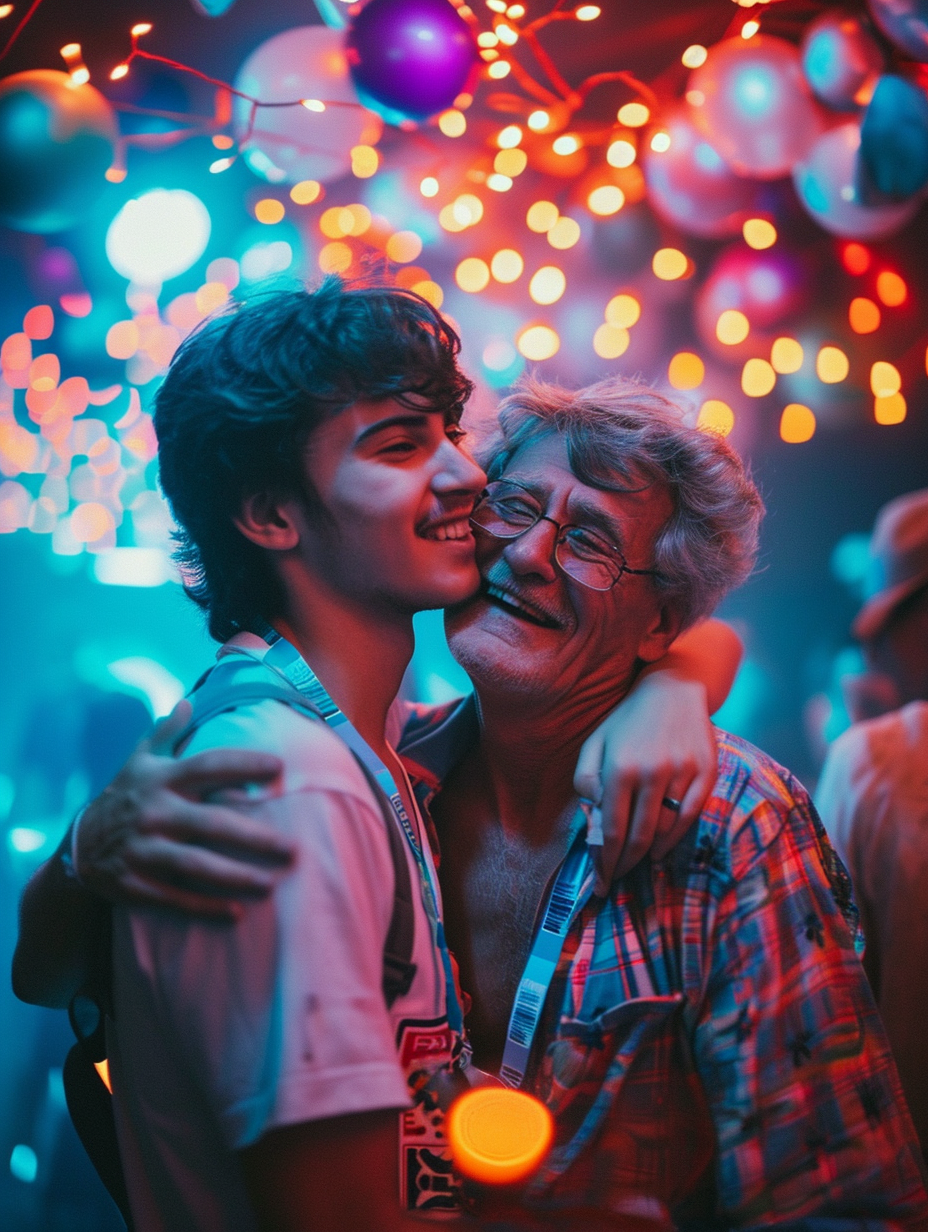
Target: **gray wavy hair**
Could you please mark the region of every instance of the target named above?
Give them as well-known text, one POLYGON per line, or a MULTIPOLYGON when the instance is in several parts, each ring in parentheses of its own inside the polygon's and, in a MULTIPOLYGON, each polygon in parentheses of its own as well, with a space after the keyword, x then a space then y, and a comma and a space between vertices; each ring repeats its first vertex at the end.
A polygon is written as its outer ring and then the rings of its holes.
POLYGON ((711 613, 724 596, 750 576, 756 557, 763 502, 740 457, 722 437, 687 425, 682 408, 647 385, 618 376, 575 391, 528 377, 500 404, 498 428, 479 449, 479 459, 491 480, 500 478, 517 450, 530 442, 555 432, 565 437, 571 470, 586 485, 606 491, 638 491, 652 483, 664 485, 673 500, 674 512, 660 532, 655 545, 656 582, 687 627, 711 613))

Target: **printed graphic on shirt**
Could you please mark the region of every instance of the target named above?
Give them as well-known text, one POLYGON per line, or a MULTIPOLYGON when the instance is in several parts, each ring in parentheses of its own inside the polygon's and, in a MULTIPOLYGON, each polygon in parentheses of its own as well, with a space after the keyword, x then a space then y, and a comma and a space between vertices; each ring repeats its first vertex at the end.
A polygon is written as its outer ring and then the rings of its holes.
POLYGON ((430 1020, 407 1019, 400 1024, 397 1034, 397 1051, 414 1106, 400 1113, 400 1179, 401 1203, 404 1209, 438 1218, 454 1218, 461 1214, 460 1183, 454 1173, 444 1131, 444 1116, 453 1099, 468 1084, 456 1065, 461 1042, 449 1025, 446 1017, 430 1020))

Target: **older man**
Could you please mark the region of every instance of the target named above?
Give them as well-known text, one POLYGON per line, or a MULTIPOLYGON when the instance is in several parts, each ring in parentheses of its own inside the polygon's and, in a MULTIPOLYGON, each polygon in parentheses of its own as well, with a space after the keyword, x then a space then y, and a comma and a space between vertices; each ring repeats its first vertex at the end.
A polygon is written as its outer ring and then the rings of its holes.
POLYGON ((577 753, 586 737, 627 691, 642 664, 659 659, 676 636, 746 576, 753 560, 761 502, 726 443, 685 426, 679 410, 651 390, 616 380, 576 393, 530 383, 502 406, 500 435, 484 453, 491 484, 474 514, 484 589, 449 617, 452 650, 473 677, 477 696, 406 730, 403 751, 421 786, 437 793, 431 803, 442 849, 441 877, 448 937, 472 1003, 468 1023, 475 1064, 543 1097, 556 1116, 555 1149, 515 1207, 487 1200, 483 1214, 507 1221, 534 1217, 570 1228, 626 1227, 635 1217, 663 1228, 928 1228, 928 1205, 896 1073, 855 951, 856 925, 845 880, 801 786, 762 754, 733 737, 720 736, 719 781, 698 821, 665 859, 646 859, 598 895, 572 780, 577 753))

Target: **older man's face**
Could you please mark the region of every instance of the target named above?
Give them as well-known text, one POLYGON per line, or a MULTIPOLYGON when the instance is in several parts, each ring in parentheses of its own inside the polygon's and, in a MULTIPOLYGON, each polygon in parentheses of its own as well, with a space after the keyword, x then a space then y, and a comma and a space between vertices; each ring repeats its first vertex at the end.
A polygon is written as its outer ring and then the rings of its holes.
MULTIPOLYGON (((627 685, 639 660, 652 661, 662 656, 677 630, 675 619, 662 605, 654 577, 625 573, 609 592, 589 589, 567 575, 555 560, 556 527, 544 519, 516 539, 501 540, 477 531, 477 556, 484 583, 480 596, 446 615, 450 649, 478 686, 536 698, 544 705, 564 696, 595 701, 600 695, 614 700, 616 689, 627 685)), ((553 432, 525 446, 514 455, 503 477, 528 489, 548 520, 589 527, 613 542, 632 569, 654 569, 654 543, 673 508, 669 492, 656 484, 634 493, 607 492, 586 485, 571 472, 564 439, 553 432)))

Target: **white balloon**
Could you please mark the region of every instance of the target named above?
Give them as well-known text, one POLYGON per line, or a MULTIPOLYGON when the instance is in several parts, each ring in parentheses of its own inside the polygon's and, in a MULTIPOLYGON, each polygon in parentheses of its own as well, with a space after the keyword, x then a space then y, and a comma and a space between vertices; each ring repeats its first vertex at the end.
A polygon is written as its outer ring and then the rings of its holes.
POLYGON ((245 99, 234 98, 233 126, 247 165, 256 175, 272 183, 294 183, 308 179, 327 181, 336 179, 350 171, 352 146, 375 144, 384 127, 379 116, 361 105, 348 72, 344 31, 316 25, 290 28, 261 44, 243 64, 234 83, 236 89, 265 103, 313 100, 327 104, 322 112, 299 105, 284 107, 258 107, 250 130, 252 105, 245 99))
POLYGON ((860 138, 860 124, 854 120, 831 129, 821 136, 806 156, 794 169, 794 182, 799 197, 807 211, 824 228, 834 234, 849 238, 874 239, 890 235, 906 224, 921 206, 921 195, 901 203, 878 206, 861 205, 856 185, 860 138))

